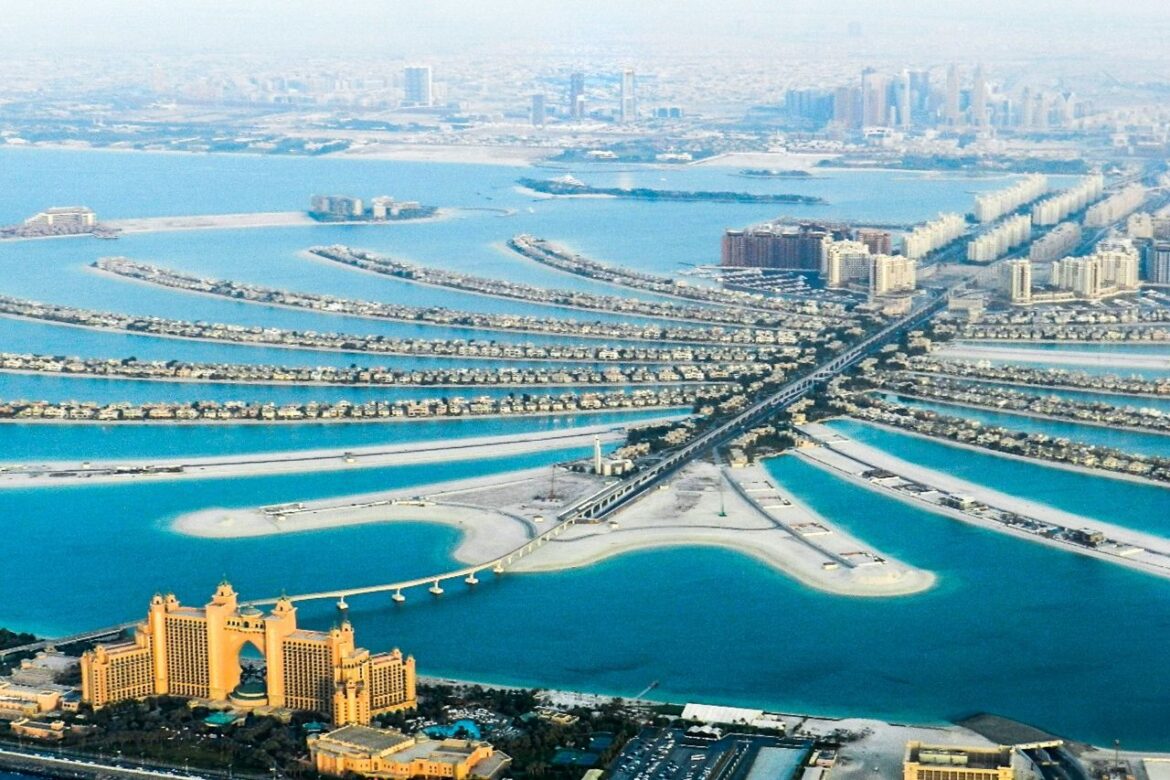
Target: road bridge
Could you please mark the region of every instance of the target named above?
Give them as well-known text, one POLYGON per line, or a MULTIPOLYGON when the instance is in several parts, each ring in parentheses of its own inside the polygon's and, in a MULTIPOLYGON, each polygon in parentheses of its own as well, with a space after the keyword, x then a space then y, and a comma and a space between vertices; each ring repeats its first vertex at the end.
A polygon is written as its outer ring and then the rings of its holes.
MULTIPOLYGON (((347 598, 388 593, 395 603, 406 601, 405 591, 424 587, 433 597, 445 594, 444 584, 462 581, 469 586, 478 585, 480 574, 500 575, 517 562, 581 522, 597 522, 638 499, 690 461, 726 443, 872 354, 889 342, 922 323, 945 306, 949 295, 960 291, 968 284, 965 280, 945 290, 932 291, 909 313, 819 366, 814 371, 785 384, 769 396, 754 403, 737 415, 667 453, 656 463, 628 479, 610 484, 561 511, 552 527, 509 552, 491 560, 435 574, 389 583, 288 595, 245 602, 247 606, 267 606, 285 597, 293 603, 329 599, 344 604, 347 598)), ((130 623, 54 641, 61 644, 112 635, 134 625, 130 623)), ((7 651, 40 649, 53 641, 47 640, 7 651)))
MULTIPOLYGON (((512 565, 580 522, 597 522, 639 498, 691 460, 729 441, 858 362, 904 332, 922 323, 945 305, 946 293, 933 293, 910 313, 820 366, 813 372, 788 383, 766 398, 755 403, 731 419, 701 434, 691 441, 667 453, 658 462, 626 480, 615 482, 586 497, 559 513, 555 525, 514 550, 493 560, 432 575, 384 584, 284 596, 294 602, 328 599, 343 601, 351 597, 391 592, 393 601, 405 602, 403 591, 423 587, 436 596, 444 594, 443 584, 461 580, 470 585, 478 584, 481 573, 502 574, 512 565)), ((252 605, 261 606, 275 603, 276 598, 247 602, 252 605)))

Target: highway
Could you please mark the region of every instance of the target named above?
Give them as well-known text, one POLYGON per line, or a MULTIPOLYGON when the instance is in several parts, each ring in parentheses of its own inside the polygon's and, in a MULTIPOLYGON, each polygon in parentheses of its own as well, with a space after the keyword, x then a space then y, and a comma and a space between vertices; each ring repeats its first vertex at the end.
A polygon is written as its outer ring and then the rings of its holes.
POLYGON ((600 520, 620 507, 634 501, 686 463, 710 450, 726 443, 779 410, 797 400, 818 385, 826 382, 871 354, 894 338, 925 321, 946 304, 947 294, 963 286, 963 281, 957 287, 938 293, 922 302, 908 314, 807 374, 784 385, 771 395, 755 403, 743 412, 676 449, 667 452, 661 460, 630 479, 611 485, 562 514, 561 520, 600 520))
MULTIPOLYGON (((517 561, 535 551, 579 522, 596 522, 640 498, 688 462, 726 443, 862 360, 905 332, 921 324, 945 305, 948 296, 968 283, 964 281, 945 290, 930 292, 909 313, 803 376, 785 384, 769 396, 754 403, 742 412, 675 449, 665 452, 660 460, 629 479, 615 482, 586 497, 559 513, 556 524, 511 552, 489 561, 411 580, 370 586, 286 595, 293 602, 334 599, 390 592, 395 603, 405 601, 403 590, 429 586, 428 591, 435 596, 443 595, 443 582, 462 579, 469 585, 479 584, 478 574, 489 571, 499 575, 517 561)), ((118 626, 56 641, 62 644, 112 633, 126 626, 118 626)), ((245 602, 253 607, 275 603, 276 597, 245 602)), ((41 649, 47 640, 8 651, 41 649)))

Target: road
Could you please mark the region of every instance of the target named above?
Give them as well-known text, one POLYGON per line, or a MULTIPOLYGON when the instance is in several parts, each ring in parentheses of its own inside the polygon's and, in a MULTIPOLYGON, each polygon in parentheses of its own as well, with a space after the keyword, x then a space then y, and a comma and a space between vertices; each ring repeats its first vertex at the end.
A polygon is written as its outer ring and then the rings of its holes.
POLYGON ((715 448, 723 445, 760 422, 857 363, 906 331, 920 324, 945 306, 948 295, 966 285, 964 281, 946 290, 931 294, 908 314, 807 374, 784 385, 771 395, 753 404, 741 413, 676 449, 666 452, 660 461, 629 480, 619 482, 591 497, 573 508, 570 514, 562 518, 597 520, 604 518, 620 507, 637 499, 688 462, 715 448))

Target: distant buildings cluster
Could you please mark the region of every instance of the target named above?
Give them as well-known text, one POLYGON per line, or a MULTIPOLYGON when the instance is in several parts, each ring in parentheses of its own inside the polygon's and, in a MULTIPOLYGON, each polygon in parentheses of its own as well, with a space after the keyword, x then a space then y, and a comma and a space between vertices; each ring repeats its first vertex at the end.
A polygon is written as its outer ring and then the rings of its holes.
POLYGON ((1032 222, 1038 226, 1055 225, 1069 216, 1082 210, 1089 204, 1101 198, 1104 191, 1104 178, 1100 173, 1082 177, 1076 185, 1042 200, 1035 204, 1032 209, 1032 222))
POLYGON ((882 128, 949 128, 979 131, 996 128, 1038 131, 1066 125, 1093 112, 1092 104, 1069 92, 1036 92, 1027 86, 1011 91, 1001 90, 989 80, 982 66, 976 66, 968 80, 958 63, 947 67, 941 83, 932 78, 932 71, 904 69, 894 75, 866 67, 854 83, 833 88, 789 89, 785 96, 784 106, 789 117, 815 127, 834 125, 847 129, 882 128))
POLYGON ((931 252, 939 249, 962 236, 967 229, 967 223, 961 215, 954 213, 944 213, 935 219, 918 226, 903 238, 903 254, 913 259, 921 259, 931 252))
POLYGON ((845 225, 822 225, 809 222, 791 226, 769 224, 741 230, 727 230, 723 237, 721 264, 725 267, 749 267, 801 272, 816 272, 827 287, 837 289, 854 289, 874 295, 913 290, 916 284, 916 260, 891 254, 892 239, 889 232, 870 228, 854 229, 845 225))
POLYGON ((837 289, 862 289, 872 296, 913 291, 916 287, 917 260, 903 256, 871 253, 870 247, 859 241, 826 241, 822 277, 827 287, 837 289))
POLYGON ((1031 237, 1031 218, 1029 214, 1019 214, 1004 219, 985 232, 972 239, 967 245, 966 257, 969 262, 978 263, 989 263, 1005 255, 1012 249, 1028 242, 1031 237))
POLYGON ((343 195, 313 195, 310 201, 309 215, 321 221, 383 221, 399 219, 415 218, 432 214, 435 209, 423 206, 417 201, 399 201, 392 197, 384 195, 371 198, 368 208, 361 198, 343 195))
POLYGON ((1087 227, 1105 227, 1125 217, 1139 208, 1145 200, 1147 192, 1145 187, 1139 184, 1131 184, 1101 201, 1090 206, 1086 210, 1083 224, 1087 227))
POLYGON ((1141 265, 1141 276, 1146 282, 1156 285, 1170 285, 1170 214, 1163 213, 1155 215, 1140 212, 1130 216, 1127 222, 1127 236, 1138 246, 1142 256, 1141 265))
POLYGON ((974 214, 979 223, 990 223, 1037 199, 1048 190, 1048 179, 1042 174, 1032 174, 1024 177, 1014 184, 1004 189, 976 195, 974 214))
POLYGON ((1083 232, 1079 224, 1071 221, 1062 223, 1034 241, 1029 250, 1029 259, 1033 262, 1050 262, 1067 255, 1081 243, 1083 232))
POLYGON ((1079 300, 1096 300, 1138 290, 1141 282, 1141 256, 1131 240, 1101 242, 1092 255, 1084 257, 1068 257, 1051 263, 1048 270, 1049 278, 1047 288, 1040 290, 1034 289, 1033 262, 1027 259, 1007 260, 999 266, 1002 293, 1013 305, 1024 305, 1079 300))

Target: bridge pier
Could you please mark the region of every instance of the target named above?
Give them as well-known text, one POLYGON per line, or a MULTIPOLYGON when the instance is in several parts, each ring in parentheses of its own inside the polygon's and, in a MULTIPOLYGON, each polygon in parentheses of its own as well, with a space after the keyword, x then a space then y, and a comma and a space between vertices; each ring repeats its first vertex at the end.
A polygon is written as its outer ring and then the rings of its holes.
POLYGON ((436 579, 428 590, 432 595, 439 596, 444 593, 444 589, 440 585, 440 580, 436 579))
POLYGON ((404 603, 406 600, 405 596, 402 594, 401 589, 397 589, 392 596, 392 600, 396 603, 404 603))

